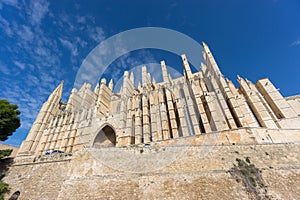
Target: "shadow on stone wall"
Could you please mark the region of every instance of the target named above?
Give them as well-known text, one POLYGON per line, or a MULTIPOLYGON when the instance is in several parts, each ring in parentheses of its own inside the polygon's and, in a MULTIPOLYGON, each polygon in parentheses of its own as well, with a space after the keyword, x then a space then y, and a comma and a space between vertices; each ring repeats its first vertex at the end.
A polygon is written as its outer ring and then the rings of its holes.
POLYGON ((0 199, 4 199, 4 195, 8 193, 9 193, 10 189, 8 184, 2 181, 2 180, 9 168, 13 163, 14 159, 9 157, 10 158, 4 158, 0 159, 0 199))
POLYGON ((14 158, 10 158, 11 157, 7 158, 4 158, 0 160, 0 175, 1 177, 5 175, 5 174, 8 170, 11 165, 13 164, 14 158))

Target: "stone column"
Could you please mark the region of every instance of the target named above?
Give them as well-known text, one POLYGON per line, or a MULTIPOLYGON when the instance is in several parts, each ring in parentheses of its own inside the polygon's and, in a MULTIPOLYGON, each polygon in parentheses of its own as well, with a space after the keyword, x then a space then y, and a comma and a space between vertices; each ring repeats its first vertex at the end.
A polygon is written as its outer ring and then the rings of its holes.
POLYGON ((150 141, 151 136, 150 129, 150 121, 149 110, 148 99, 145 93, 144 95, 143 93, 142 98, 142 104, 143 120, 143 131, 144 143, 149 143, 150 141))
POLYGON ((176 120, 175 110, 174 108, 172 94, 170 90, 168 89, 165 90, 165 91, 167 103, 167 108, 169 109, 167 109, 169 116, 170 123, 171 127, 170 126, 173 138, 178 138, 179 136, 178 128, 176 120))
POLYGON ((135 96, 136 101, 135 116, 135 144, 141 144, 142 142, 143 135, 142 120, 141 102, 140 96, 139 94, 135 96))
POLYGON ((133 124, 132 121, 135 120, 131 117, 133 116, 132 111, 133 113, 132 108, 132 98, 129 98, 127 103, 127 107, 128 111, 127 112, 127 118, 125 134, 123 137, 124 137, 123 141, 124 140, 123 144, 121 144, 121 146, 126 145, 135 144, 131 142, 135 141, 134 140, 134 137, 135 133, 133 131, 133 126, 132 128, 133 124))
POLYGON ((49 150, 47 149, 46 148, 46 144, 47 144, 52 130, 54 126, 55 121, 53 117, 52 117, 45 131, 42 136, 39 144, 39 149, 38 147, 39 154, 41 154, 45 153, 46 150, 49 150))
POLYGON ((212 92, 207 91, 206 86, 208 87, 212 87, 210 81, 210 79, 206 78, 205 78, 200 81, 200 84, 204 92, 203 101, 204 99, 206 109, 206 113, 212 129, 212 131, 216 131, 227 130, 229 129, 228 125, 226 121, 226 116, 225 118, 224 113, 220 104, 218 100, 218 98, 215 92, 212 88, 212 92))
POLYGON ((196 80, 192 85, 192 88, 194 92, 195 97, 197 104, 201 119, 201 120, 203 124, 204 131, 207 133, 211 132, 211 128, 207 117, 205 111, 203 103, 201 99, 201 96, 203 96, 203 92, 200 86, 200 78, 197 82, 196 80))
POLYGON ((62 145, 61 148, 62 150, 66 152, 67 151, 68 143, 70 136, 71 132, 75 127, 75 120, 79 118, 79 116, 78 118, 79 113, 72 112, 70 118, 69 118, 67 127, 65 132, 64 132, 62 145))
POLYGON ((260 124, 264 127, 271 128, 278 128, 277 126, 268 112, 266 108, 263 104, 260 99, 257 95, 255 91, 252 90, 246 82, 245 80, 240 77, 238 77, 238 81, 240 85, 240 88, 243 93, 244 94, 246 99, 254 114, 258 120, 260 124))
POLYGON ((170 138, 169 122, 168 121, 166 105, 163 89, 164 88, 159 88, 158 91, 159 104, 160 110, 161 119, 162 135, 162 139, 165 140, 170 138))
POLYGON ((190 83, 187 83, 183 84, 183 92, 184 90, 185 99, 189 115, 188 117, 190 118, 193 131, 192 135, 195 134, 201 134, 199 123, 199 119, 197 118, 196 111, 194 105, 194 101, 193 103, 192 97, 189 91, 189 87, 188 89, 190 83))
POLYGON ((293 109, 274 86, 271 81, 267 78, 266 78, 258 81, 257 80, 256 86, 258 90, 262 95, 273 111, 278 119, 285 118, 293 118, 298 117, 296 112, 293 109))
POLYGON ((189 132, 188 130, 187 123, 185 118, 184 109, 185 103, 184 99, 180 96, 180 86, 178 85, 174 87, 174 95, 177 107, 178 114, 180 125, 179 130, 181 130, 182 136, 186 136, 190 135, 187 133, 189 132))
POLYGON ((63 130, 65 118, 66 118, 66 115, 61 115, 58 125, 57 136, 55 140, 55 145, 54 149, 60 149, 62 138, 64 130, 63 130))
POLYGON ((225 118, 225 122, 226 122, 229 129, 237 128, 237 127, 234 121, 233 116, 232 116, 228 107, 225 99, 222 93, 222 91, 219 87, 217 83, 215 78, 212 76, 211 75, 210 80, 212 85, 214 89, 216 97, 218 102, 221 107, 221 109, 222 113, 225 118))
POLYGON ((86 113, 84 112, 79 112, 76 117, 73 124, 70 132, 68 136, 68 140, 66 152, 71 152, 77 149, 83 148, 82 147, 82 143, 81 145, 79 138, 81 137, 78 134, 81 128, 80 125, 81 127, 82 119, 82 115, 84 115, 85 117, 86 113))
POLYGON ((157 95, 155 98, 156 92, 151 90, 149 98, 150 102, 150 110, 151 126, 152 136, 152 140, 155 141, 159 140, 158 135, 158 122, 157 124, 158 119, 157 115, 158 111, 157 106, 157 99, 156 101, 157 95))

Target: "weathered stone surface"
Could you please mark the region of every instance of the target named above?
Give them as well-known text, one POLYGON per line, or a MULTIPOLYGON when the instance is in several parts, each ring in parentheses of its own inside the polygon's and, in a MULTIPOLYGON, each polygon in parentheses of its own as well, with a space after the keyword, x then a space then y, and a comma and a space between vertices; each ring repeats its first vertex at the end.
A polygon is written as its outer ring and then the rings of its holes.
POLYGON ((228 172, 236 162, 236 158, 243 159, 248 157, 255 166, 260 170, 267 189, 267 194, 276 199, 298 199, 300 195, 300 144, 281 144, 231 145, 201 146, 171 146, 129 147, 122 149, 123 154, 118 157, 114 148, 87 149, 76 152, 69 161, 65 159, 45 162, 38 161, 20 164, 15 163, 4 180, 10 184, 12 193, 17 190, 21 191, 20 199, 220 199, 247 199, 251 198, 241 182, 237 182, 228 172), (161 159, 167 160, 171 151, 178 156, 170 158, 170 162, 162 162, 161 159), (153 164, 160 162, 161 166, 153 164), (126 154, 126 158, 119 159, 126 154), (115 157, 115 161, 110 160, 115 157))

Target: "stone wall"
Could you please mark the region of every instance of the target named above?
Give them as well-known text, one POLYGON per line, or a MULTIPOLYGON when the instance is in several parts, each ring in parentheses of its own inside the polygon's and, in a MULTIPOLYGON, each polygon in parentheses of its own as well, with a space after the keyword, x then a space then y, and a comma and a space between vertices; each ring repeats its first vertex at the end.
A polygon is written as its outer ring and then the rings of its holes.
POLYGON ((10 184, 12 193, 17 190, 21 191, 20 199, 221 199, 255 199, 255 195, 248 190, 242 182, 238 182, 229 172, 237 164, 237 158, 247 160, 257 168, 264 181, 264 187, 257 188, 257 192, 263 190, 260 194, 265 193, 269 199, 300 199, 300 144, 295 143, 285 144, 246 144, 192 145, 188 146, 178 144, 170 146, 141 146, 121 148, 90 148, 81 150, 70 156, 65 156, 44 160, 31 157, 24 159, 19 158, 7 175, 4 180, 10 184))

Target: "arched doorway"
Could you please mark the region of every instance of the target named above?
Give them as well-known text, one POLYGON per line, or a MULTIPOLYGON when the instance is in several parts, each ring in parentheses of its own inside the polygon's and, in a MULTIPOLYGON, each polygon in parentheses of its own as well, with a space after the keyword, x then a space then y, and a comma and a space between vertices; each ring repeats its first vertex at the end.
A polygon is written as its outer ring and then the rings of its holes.
POLYGON ((116 136, 115 132, 110 126, 106 125, 105 127, 101 129, 99 133, 97 135, 94 141, 93 146, 94 147, 107 147, 116 146, 116 136))

